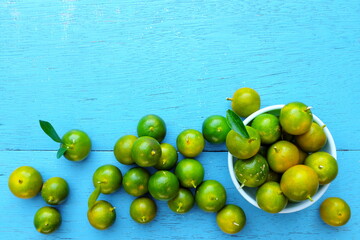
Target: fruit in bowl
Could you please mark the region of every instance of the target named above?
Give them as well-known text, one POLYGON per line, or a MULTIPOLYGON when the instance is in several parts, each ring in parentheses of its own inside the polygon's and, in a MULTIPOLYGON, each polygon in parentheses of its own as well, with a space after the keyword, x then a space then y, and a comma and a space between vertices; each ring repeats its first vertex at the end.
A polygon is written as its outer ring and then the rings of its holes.
MULTIPOLYGON (((289 213, 302 210, 310 206, 318 200, 327 190, 331 181, 334 180, 337 174, 336 147, 332 136, 329 130, 320 119, 311 112, 311 109, 304 104, 296 102, 285 105, 275 105, 263 108, 255 112, 246 118, 243 123, 247 130, 249 126, 257 130, 261 139, 261 146, 256 154, 261 155, 266 158, 269 170, 269 175, 266 182, 275 182, 271 175, 279 175, 277 184, 259 184, 258 187, 252 187, 243 182, 244 172, 238 171, 237 166, 245 165, 238 162, 248 162, 249 159, 240 158, 232 145, 228 150, 228 167, 232 181, 239 193, 251 204, 268 212, 275 213, 289 213), (309 141, 312 141, 310 145, 315 146, 314 152, 309 152, 309 141)), ((266 167, 265 165, 256 172, 255 165, 252 174, 253 177, 261 175, 266 167)))

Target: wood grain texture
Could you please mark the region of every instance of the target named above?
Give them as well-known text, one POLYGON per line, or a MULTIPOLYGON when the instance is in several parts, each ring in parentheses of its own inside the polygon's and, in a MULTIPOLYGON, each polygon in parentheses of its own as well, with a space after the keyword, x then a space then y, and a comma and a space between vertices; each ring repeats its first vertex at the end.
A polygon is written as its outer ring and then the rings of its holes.
MULTIPOLYGON (((134 224, 126 211, 132 199, 121 190, 117 195, 107 197, 118 205, 119 216, 115 226, 107 231, 99 232, 90 227, 85 216, 86 200, 91 191, 91 175, 98 166, 107 163, 117 164, 111 152, 117 139, 126 134, 136 134, 136 123, 144 114, 153 113, 160 115, 167 122, 168 132, 165 141, 174 144, 177 135, 183 130, 189 128, 200 130, 203 120, 211 114, 224 114, 231 104, 225 100, 237 89, 244 86, 255 88, 261 95, 262 107, 294 101, 301 101, 313 107, 313 112, 324 121, 332 133, 338 150, 340 168, 339 177, 330 187, 325 196, 340 196, 348 201, 353 211, 353 216, 348 225, 340 228, 331 228, 322 223, 317 212, 319 202, 303 212, 284 215, 270 215, 253 207, 242 199, 233 187, 227 171, 225 146, 206 145, 205 152, 199 157, 206 169, 206 179, 216 178, 226 186, 229 203, 235 203, 243 207, 248 217, 248 224, 238 236, 250 239, 281 238, 293 239, 316 238, 354 239, 359 233, 359 205, 356 201, 360 187, 355 172, 359 168, 360 114, 358 109, 360 89, 360 1, 307 1, 287 2, 276 0, 271 1, 165 0, 143 1, 64 0, 48 2, 40 1, 0 0, 0 195, 0 224, 0 239, 33 239, 46 238, 36 233, 32 225, 33 214, 43 203, 40 197, 29 200, 15 199, 7 189, 7 177, 16 167, 29 164, 39 169, 46 179, 56 175, 63 176, 69 181, 72 191, 70 198, 61 208, 65 222, 57 233, 45 237, 52 239, 112 239, 124 237, 135 239, 153 238, 170 239, 214 239, 228 237, 216 227, 214 214, 203 213, 197 207, 188 214, 179 216, 171 213, 164 202, 159 202, 159 215, 153 223, 146 226, 134 224), (60 135, 73 128, 82 129, 89 134, 93 142, 93 151, 90 158, 80 164, 55 159, 57 145, 43 133, 38 124, 39 119, 51 121, 60 135)), ((123 172, 128 168, 119 165, 123 172)))

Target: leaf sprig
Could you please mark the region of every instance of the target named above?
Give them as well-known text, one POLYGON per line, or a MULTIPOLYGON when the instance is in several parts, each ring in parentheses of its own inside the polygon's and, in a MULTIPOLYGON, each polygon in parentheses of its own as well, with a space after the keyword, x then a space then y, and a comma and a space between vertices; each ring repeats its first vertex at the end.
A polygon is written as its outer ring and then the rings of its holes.
POLYGON ((243 137, 247 139, 251 138, 250 137, 243 122, 239 116, 233 111, 229 109, 228 108, 226 115, 227 122, 231 129, 238 133, 239 134, 243 137))
MULTIPOLYGON (((63 142, 62 140, 57 133, 54 128, 51 124, 52 123, 46 122, 48 121, 39 120, 40 126, 45 133, 53 140, 56 142, 63 144, 63 142)), ((58 160, 61 156, 63 156, 67 149, 61 146, 60 147, 57 152, 57 156, 58 160)))

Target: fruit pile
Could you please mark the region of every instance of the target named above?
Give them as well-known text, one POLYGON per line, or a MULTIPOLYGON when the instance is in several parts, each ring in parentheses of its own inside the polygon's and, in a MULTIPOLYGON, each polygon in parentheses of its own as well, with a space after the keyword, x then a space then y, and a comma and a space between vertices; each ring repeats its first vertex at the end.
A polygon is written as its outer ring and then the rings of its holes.
MULTIPOLYGON (((226 144, 228 151, 237 158, 233 169, 240 184, 247 187, 258 187, 256 199, 261 209, 271 213, 276 213, 284 209, 289 201, 301 201, 312 198, 320 185, 330 183, 337 175, 337 162, 329 153, 319 151, 327 141, 323 130, 324 126, 320 126, 313 122, 311 109, 301 103, 291 103, 282 108, 280 114, 267 113, 259 115, 248 126, 244 126, 240 117, 246 117, 260 109, 260 97, 254 89, 242 88, 235 92, 233 98, 229 98, 232 102, 232 110, 228 110, 226 117, 215 115, 206 118, 202 125, 202 132, 192 129, 186 129, 177 136, 176 148, 170 144, 162 142, 166 136, 167 130, 164 120, 156 115, 147 115, 140 119, 137 126, 137 136, 131 135, 122 136, 114 145, 114 156, 119 163, 133 166, 123 175, 120 169, 112 164, 100 165, 93 174, 94 191, 89 195, 87 217, 90 224, 96 229, 103 230, 112 226, 116 220, 116 208, 110 203, 104 200, 98 200, 100 194, 113 194, 123 187, 126 193, 135 197, 129 208, 130 217, 137 223, 144 224, 151 222, 157 215, 156 201, 166 201, 170 210, 180 215, 191 210, 195 204, 204 211, 216 213, 216 223, 223 232, 233 234, 242 230, 246 223, 245 213, 240 207, 232 204, 226 204, 227 198, 226 190, 220 182, 210 179, 204 180, 205 170, 201 162, 195 159, 204 149, 206 141, 212 144, 226 144), (179 160, 178 151, 184 158, 179 160)), ((40 192, 46 203, 52 205, 58 205, 65 201, 69 193, 69 187, 64 179, 57 177, 48 179, 44 184, 39 172, 32 167, 24 166, 11 173, 8 183, 11 193, 20 198, 32 198, 40 192)), ((87 158, 91 150, 91 140, 85 132, 78 130, 70 130, 61 139, 51 124, 45 121, 40 121, 40 125, 44 132, 56 142, 61 144, 56 158, 64 157, 72 161, 81 161, 87 158)), ((350 219, 350 209, 344 200, 333 198, 325 201, 321 207, 321 215, 325 222, 332 225, 343 225, 350 219), (340 210, 341 216, 337 215, 340 210)), ((61 214, 56 208, 47 206, 38 210, 34 217, 35 228, 41 233, 51 233, 61 225, 61 214)))

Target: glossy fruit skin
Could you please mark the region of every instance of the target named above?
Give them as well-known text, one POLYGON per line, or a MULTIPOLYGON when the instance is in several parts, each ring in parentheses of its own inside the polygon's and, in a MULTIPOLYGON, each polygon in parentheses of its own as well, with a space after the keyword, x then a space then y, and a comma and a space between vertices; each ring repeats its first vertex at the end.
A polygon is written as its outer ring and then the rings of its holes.
POLYGON ((267 155, 267 158, 270 168, 274 171, 278 173, 282 173, 284 172, 289 168, 297 164, 299 164, 299 151, 297 147, 292 143, 287 141, 282 140, 275 143, 269 147, 267 155))
POLYGON ((26 199, 34 197, 40 192, 43 182, 41 174, 34 168, 29 166, 23 166, 14 170, 9 177, 8 182, 8 186, 10 190, 16 197, 26 199))
POLYGON ((205 171, 201 163, 198 161, 194 159, 182 159, 177 165, 175 169, 175 174, 179 180, 180 184, 184 187, 189 188, 195 188, 199 185, 200 185, 204 178, 205 171))
POLYGON ((320 126, 316 123, 314 121, 311 125, 310 130, 305 133, 304 134, 295 136, 295 140, 297 144, 303 151, 308 152, 314 152, 318 151, 326 144, 327 140, 326 134, 325 133, 323 129, 324 128, 320 126))
POLYGON ((148 183, 150 178, 150 174, 146 169, 138 167, 136 167, 129 170, 124 175, 122 184, 125 191, 129 194, 136 197, 142 196, 148 192, 148 183))
POLYGON ((252 187, 257 187, 264 183, 267 179, 269 171, 269 167, 267 162, 265 158, 259 154, 256 154, 256 155, 248 159, 242 160, 244 159, 237 159, 234 165, 234 171, 237 179, 243 186, 252 187))
POLYGON ((225 142, 226 141, 226 137, 231 128, 228 126, 226 118, 220 115, 212 115, 205 119, 202 126, 202 132, 205 139, 209 142, 215 144, 220 144, 225 142))
POLYGON ((200 209, 207 212, 216 212, 223 208, 226 202, 226 191, 222 184, 215 180, 205 180, 197 189, 195 195, 195 200, 200 209))
POLYGON ((159 160, 154 166, 156 169, 161 170, 169 170, 173 168, 178 160, 178 154, 176 148, 170 144, 166 143, 162 143, 160 144, 161 148, 161 152, 162 152, 161 156, 159 160))
POLYGON ((331 226, 342 226, 344 225, 350 220, 351 216, 351 210, 348 204, 343 199, 335 197, 330 197, 323 201, 323 202, 320 206, 320 216, 323 221, 327 224, 331 226))
POLYGON ((261 144, 261 139, 259 134, 257 130, 249 126, 246 126, 246 129, 250 137, 249 139, 243 137, 239 134, 232 130, 228 133, 226 140, 226 146, 230 153, 234 156, 240 159, 246 159, 250 158, 256 154, 257 154, 260 148, 261 144))
POLYGON ((157 212, 157 208, 156 204, 152 199, 145 197, 135 199, 131 204, 130 209, 130 215, 132 219, 138 223, 143 224, 145 224, 151 222, 155 217, 157 212))
POLYGON ((134 161, 131 156, 131 151, 134 143, 137 139, 137 137, 133 135, 125 135, 118 139, 114 146, 114 153, 115 157, 117 160, 119 162, 126 165, 130 165, 134 163, 134 161))
POLYGON ((178 135, 176 142, 177 148, 180 153, 186 157, 191 158, 198 156, 203 150, 205 146, 205 140, 203 136, 199 131, 192 129, 188 129, 183 131, 178 135))
POLYGON ((237 90, 235 92, 232 99, 232 108, 236 114, 237 113, 240 117, 247 117, 256 111, 260 109, 261 102, 260 100, 260 96, 255 90, 250 88, 245 87, 237 90))
POLYGON ((65 158, 71 161, 81 161, 85 159, 89 154, 90 153, 92 144, 90 139, 88 135, 84 132, 80 130, 71 130, 69 131, 63 135, 61 147, 65 148, 67 149, 64 155, 65 158))
POLYGON ((53 232, 58 229, 61 224, 62 220, 62 218, 60 212, 55 208, 46 206, 39 209, 35 214, 33 222, 35 227, 37 231, 43 234, 49 234, 53 232))
POLYGON ((95 228, 99 230, 103 230, 107 229, 114 224, 114 223, 116 219, 116 213, 115 209, 109 202, 102 200, 98 201, 96 201, 94 205, 88 210, 87 215, 89 223, 95 228))
POLYGON ((318 176, 315 171, 311 168, 305 165, 296 165, 286 170, 282 177, 280 183, 281 190, 289 200, 296 202, 305 200, 310 198, 317 192, 319 185, 318 176))
POLYGON ((69 194, 69 186, 65 179, 58 177, 54 177, 49 179, 44 183, 41 191, 41 195, 44 200, 47 204, 54 205, 58 205, 63 203, 67 198, 69 194))
POLYGON ((177 194, 179 190, 179 185, 180 185, 177 177, 171 172, 164 170, 159 170, 151 176, 149 181, 148 188, 150 193, 152 197, 158 200, 164 200, 166 201, 171 199, 175 197, 177 194))
POLYGON ((251 127, 255 128, 259 132, 261 139, 261 143, 264 144, 271 144, 275 142, 280 138, 281 134, 281 128, 279 120, 275 115, 265 113, 259 115, 252 121, 251 126, 251 127))
POLYGON ((313 120, 313 116, 311 110, 304 104, 300 102, 293 102, 288 104, 287 104, 281 109, 280 114, 280 118, 279 116, 280 123, 284 131, 292 135, 300 135, 306 133, 310 128, 313 120))
POLYGON ((310 154, 305 160, 304 164, 312 168, 317 174, 319 178, 319 184, 323 185, 332 182, 336 177, 338 173, 338 165, 336 160, 333 156, 326 152, 317 152, 310 154))
POLYGON ((246 216, 242 208, 232 204, 228 204, 219 211, 216 216, 216 221, 219 228, 224 232, 228 234, 235 234, 239 232, 243 229, 246 224, 246 216))
POLYGON ((191 210, 194 205, 195 201, 193 194, 189 190, 184 188, 180 188, 178 192, 177 196, 172 199, 168 201, 168 206, 172 211, 176 213, 181 214, 185 213, 191 210))
POLYGON ((93 184, 95 188, 100 184, 101 186, 101 193, 106 194, 110 194, 116 191, 121 187, 122 179, 122 173, 120 169, 113 165, 109 164, 101 166, 94 172, 93 177, 93 184))
POLYGON ((163 119, 160 117, 156 115, 152 114, 145 116, 141 118, 137 126, 137 132, 139 137, 146 136, 152 137, 158 141, 159 143, 162 142, 166 135, 166 125, 163 119))
POLYGON ((131 155, 132 158, 137 165, 143 167, 150 167, 155 166, 161 157, 162 152, 161 147, 159 143, 156 139, 146 136, 142 136, 144 137, 139 137, 134 143, 132 148, 131 155))
POLYGON ((258 188, 256 195, 256 200, 260 208, 265 211, 271 213, 277 213, 284 209, 288 203, 288 199, 286 197, 282 192, 280 188, 280 184, 278 182, 270 181, 271 182, 267 182, 258 188))

